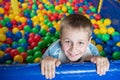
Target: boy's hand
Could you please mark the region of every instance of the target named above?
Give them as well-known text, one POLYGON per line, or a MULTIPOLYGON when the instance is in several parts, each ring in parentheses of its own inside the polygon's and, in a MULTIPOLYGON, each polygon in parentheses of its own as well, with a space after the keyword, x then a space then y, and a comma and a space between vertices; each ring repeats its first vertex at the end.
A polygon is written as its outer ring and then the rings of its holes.
POLYGON ((95 63, 97 67, 97 74, 101 75, 99 76, 105 75, 106 71, 110 70, 109 69, 109 62, 107 58, 99 56, 96 56, 91 58, 91 62, 95 63))
POLYGON ((47 57, 43 59, 41 63, 41 71, 43 76, 44 74, 47 79, 51 79, 55 77, 55 67, 57 66, 58 67, 61 63, 58 59, 50 57, 47 57))

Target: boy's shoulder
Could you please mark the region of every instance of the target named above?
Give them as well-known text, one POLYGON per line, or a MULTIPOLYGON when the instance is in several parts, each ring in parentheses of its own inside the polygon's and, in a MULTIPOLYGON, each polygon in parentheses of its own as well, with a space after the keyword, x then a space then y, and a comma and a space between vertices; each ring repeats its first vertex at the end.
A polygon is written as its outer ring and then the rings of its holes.
POLYGON ((58 40, 51 44, 52 45, 48 48, 51 50, 51 49, 55 49, 60 48, 60 40, 58 38, 58 40))
POLYGON ((97 48, 94 44, 90 43, 89 46, 88 46, 92 54, 98 56, 99 54, 99 52, 97 48))

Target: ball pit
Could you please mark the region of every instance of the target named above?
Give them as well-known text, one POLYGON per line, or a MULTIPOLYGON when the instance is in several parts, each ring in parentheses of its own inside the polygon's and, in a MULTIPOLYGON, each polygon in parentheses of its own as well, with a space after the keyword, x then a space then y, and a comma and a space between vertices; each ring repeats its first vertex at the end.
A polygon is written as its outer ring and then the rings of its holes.
POLYGON ((14 11, 13 6, 12 9, 10 5, 15 6, 17 6, 17 5, 13 4, 8 0, 7 2, 1 1, 0 14, 1 15, 0 18, 1 19, 0 23, 1 27, 0 28, 0 41, 1 43, 0 47, 2 52, 4 52, 4 54, 1 53, 1 57, 8 53, 11 55, 13 63, 16 62, 25 63, 29 63, 39 62, 37 61, 41 59, 37 59, 42 57, 41 56, 35 57, 35 53, 38 51, 43 54, 45 49, 50 46, 50 44, 58 39, 59 39, 59 31, 60 25, 59 27, 60 22, 63 18, 64 17, 70 14, 78 13, 82 13, 83 14, 88 18, 90 19, 93 25, 93 30, 94 36, 93 41, 97 42, 96 43, 95 45, 96 45, 99 51, 104 51, 107 57, 108 52, 111 52, 107 50, 109 47, 113 50, 110 51, 113 53, 110 53, 111 59, 120 59, 118 58, 112 57, 116 51, 120 52, 120 48, 119 50, 120 44, 120 34, 112 25, 111 26, 112 22, 109 18, 102 17, 98 12, 97 14, 97 8, 93 6, 91 2, 87 2, 87 0, 71 0, 67 1, 67 0, 54 1, 40 0, 41 1, 35 0, 28 0, 28 2, 24 0, 19 0, 18 5, 18 11, 20 13, 16 14, 14 11), (15 56, 17 56, 17 55, 22 57, 24 60, 20 61, 14 60, 15 56), (26 55, 24 58, 22 55, 22 53, 26 53, 26 55), (10 49, 11 51, 8 50, 10 49), (14 51, 15 49, 15 53, 14 51), (32 49, 32 53, 31 51, 32 49))

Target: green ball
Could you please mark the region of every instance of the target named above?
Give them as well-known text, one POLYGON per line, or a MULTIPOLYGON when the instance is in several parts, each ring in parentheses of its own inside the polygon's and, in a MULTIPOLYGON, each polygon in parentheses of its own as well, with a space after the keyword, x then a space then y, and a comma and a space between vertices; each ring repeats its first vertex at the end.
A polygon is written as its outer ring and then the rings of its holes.
POLYGON ((22 38, 20 39, 19 40, 19 44, 24 43, 26 43, 26 39, 22 38))
POLYGON ((24 31, 27 32, 31 32, 32 31, 30 26, 28 25, 27 24, 24 28, 24 31))
POLYGON ((42 49, 46 47, 47 47, 47 43, 44 41, 40 41, 39 43, 38 41, 38 46, 42 49))
POLYGON ((97 37, 101 39, 102 39, 102 34, 97 34, 97 37))
POLYGON ((45 36, 51 36, 49 37, 55 36, 49 32, 47 32, 45 36))
POLYGON ((112 33, 112 37, 116 35, 120 35, 120 33, 116 31, 112 33))
POLYGON ((7 17, 5 17, 4 20, 6 22, 10 22, 10 19, 7 17))
POLYGON ((106 57, 106 55, 105 51, 101 51, 99 52, 100 56, 106 57))
POLYGON ((36 34, 40 31, 38 29, 34 27, 33 29, 32 27, 32 32, 36 34))
POLYGON ((60 32, 56 31, 55 33, 55 37, 58 38, 60 37, 60 32))
POLYGON ((81 13, 84 9, 83 8, 79 8, 78 11, 81 13))
POLYGON ((52 22, 49 21, 47 24, 47 25, 49 28, 53 26, 52 22))
POLYGON ((31 56, 27 56, 26 61, 28 63, 33 63, 35 58, 34 57, 30 55, 31 56))
POLYGON ((117 51, 112 54, 112 58, 116 60, 120 60, 120 51, 117 51))
POLYGON ((33 50, 34 52, 39 51, 41 50, 39 46, 37 46, 33 48, 33 50))
POLYGON ((28 51, 27 49, 27 54, 30 55, 34 55, 34 51, 30 49, 28 51))
POLYGON ((1 19, 0 24, 2 24, 3 27, 4 25, 5 27, 6 23, 3 19, 2 21, 1 19))
POLYGON ((44 39, 44 41, 48 44, 52 42, 52 41, 50 36, 46 36, 44 39))
POLYGON ((45 36, 47 32, 45 29, 42 29, 38 32, 43 36, 45 36))
POLYGON ((40 51, 36 51, 34 54, 34 57, 37 58, 37 57, 41 58, 42 57, 42 53, 40 51))
POLYGON ((94 7, 92 7, 91 10, 92 12, 96 12, 98 10, 94 7))
POLYGON ((10 60, 6 60, 6 62, 4 63, 8 64, 12 64, 12 61, 10 60))
POLYGON ((25 49, 22 47, 18 47, 17 49, 20 53, 25 52, 25 49))
POLYGON ((110 35, 108 34, 103 34, 102 36, 102 40, 106 42, 107 41, 110 39, 110 35))

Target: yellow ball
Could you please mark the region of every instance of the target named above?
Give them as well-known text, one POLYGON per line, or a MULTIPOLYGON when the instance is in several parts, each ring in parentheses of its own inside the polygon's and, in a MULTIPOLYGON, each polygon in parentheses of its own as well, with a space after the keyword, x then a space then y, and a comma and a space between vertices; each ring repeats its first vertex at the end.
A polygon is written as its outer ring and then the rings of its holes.
POLYGON ((105 28, 100 28, 100 33, 102 34, 106 34, 107 33, 107 29, 105 28))
POLYGON ((93 40, 91 40, 91 43, 95 45, 96 45, 96 42, 93 40))
POLYGON ((99 34, 100 32, 100 30, 99 29, 95 29, 92 31, 96 34, 99 34))
POLYGON ((0 34, 0 41, 2 41, 2 42, 6 40, 6 35, 4 34, 0 34))
POLYGON ((62 9, 63 12, 67 12, 67 7, 63 6, 62 9))
POLYGON ((2 27, 2 30, 5 34, 8 30, 8 28, 6 27, 2 27))
POLYGON ((3 57, 4 53, 4 52, 0 50, 0 57, 3 57))
POLYGON ((106 26, 111 25, 111 20, 108 18, 107 17, 104 21, 104 23, 106 26))
POLYGON ((15 16, 15 19, 18 23, 20 20, 20 16, 15 16))
POLYGON ((3 10, 5 9, 0 7, 0 14, 4 14, 5 11, 3 10))
POLYGON ((26 3, 22 3, 22 8, 24 9, 28 8, 28 4, 26 3))
POLYGON ((24 30, 19 31, 23 34, 22 35, 23 37, 25 33, 24 30))
POLYGON ((16 26, 15 28, 12 29, 12 31, 14 34, 20 31, 19 30, 16 26))
POLYGON ((55 5, 55 10, 60 10, 60 6, 58 4, 56 7, 55 5))
POLYGON ((94 24, 96 24, 96 20, 95 19, 91 19, 91 23, 94 24))
POLYGON ((14 60, 14 62, 24 63, 23 62, 23 57, 20 55, 16 55, 13 60, 14 60))
POLYGON ((20 20, 21 23, 25 23, 26 22, 26 18, 25 17, 21 17, 20 20))
POLYGON ((103 47, 102 46, 98 44, 97 46, 96 44, 97 49, 100 51, 104 50, 103 49, 103 47))
POLYGON ((40 63, 40 60, 42 59, 38 58, 35 58, 34 63, 40 63))
POLYGON ((107 32, 109 33, 107 34, 111 34, 114 33, 115 29, 111 27, 109 28, 108 28, 107 32))
POLYGON ((120 47, 120 43, 119 41, 116 45, 120 47))

